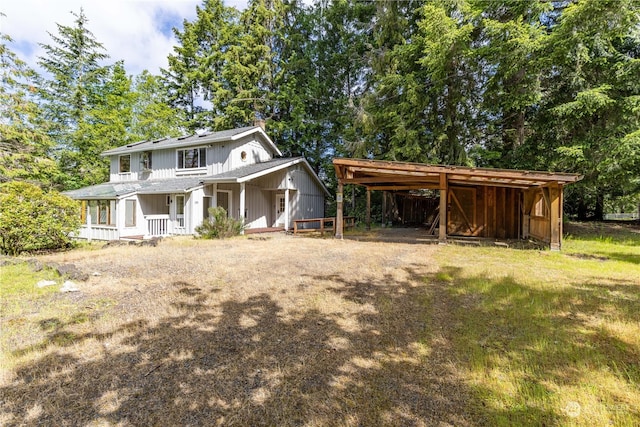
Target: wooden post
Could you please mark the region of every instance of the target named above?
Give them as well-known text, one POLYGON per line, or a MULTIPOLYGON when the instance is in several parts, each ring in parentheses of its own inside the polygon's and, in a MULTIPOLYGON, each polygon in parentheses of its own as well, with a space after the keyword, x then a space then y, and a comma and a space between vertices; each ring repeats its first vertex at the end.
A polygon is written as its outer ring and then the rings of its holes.
MULTIPOLYGON (((382 227, 385 227, 386 225, 386 210, 387 192, 385 191, 383 191, 382 196, 382 227)), ((639 207, 640 209, 640 204, 639 207)))
POLYGON ((218 205, 217 195, 218 185, 219 184, 216 183, 212 184, 212 207, 217 207, 218 205))
POLYGON ((528 189, 523 191, 524 196, 523 217, 522 235, 523 239, 528 239, 530 235, 531 212, 533 208, 533 203, 535 196, 535 190, 528 189))
POLYGON ((343 188, 344 190, 343 183, 339 180, 338 184, 336 196, 337 208, 336 216, 335 233, 335 237, 339 239, 343 239, 343 188))
POLYGON ((447 236, 447 222, 448 218, 447 211, 447 195, 448 191, 447 184, 447 177, 446 173, 440 173, 440 199, 439 212, 440 216, 439 225, 439 244, 446 244, 447 236))
POLYGON ((550 203, 549 207, 550 215, 550 249, 553 251, 559 251, 561 248, 561 236, 560 232, 561 228, 561 221, 560 190, 559 185, 556 184, 549 187, 548 195, 550 203))
POLYGON ((371 228, 371 191, 368 187, 366 190, 366 230, 370 230, 371 228))

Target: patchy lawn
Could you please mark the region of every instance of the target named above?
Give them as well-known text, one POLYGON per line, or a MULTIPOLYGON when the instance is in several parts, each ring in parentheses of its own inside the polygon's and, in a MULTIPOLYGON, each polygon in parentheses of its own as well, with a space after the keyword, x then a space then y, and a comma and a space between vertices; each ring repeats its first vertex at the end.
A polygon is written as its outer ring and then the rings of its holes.
POLYGON ((93 276, 75 293, 61 294, 50 288, 34 290, 35 281, 53 277, 45 271, 31 282, 15 279, 30 275, 23 265, 2 267, 0 413, 1 425, 357 425, 607 425, 632 425, 640 423, 640 234, 630 226, 612 233, 609 226, 595 231, 576 223, 562 253, 532 250, 325 239, 271 235, 210 242, 183 238, 167 239, 157 247, 114 246, 103 249, 87 248, 37 258, 44 262, 72 263, 93 276))

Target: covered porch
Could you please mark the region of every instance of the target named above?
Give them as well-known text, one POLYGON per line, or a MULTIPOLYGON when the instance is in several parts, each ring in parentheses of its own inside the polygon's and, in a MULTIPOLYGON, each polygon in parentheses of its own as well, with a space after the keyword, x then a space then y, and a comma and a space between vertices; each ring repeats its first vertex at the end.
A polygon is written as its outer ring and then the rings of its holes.
POLYGON ((553 250, 560 250, 562 242, 563 186, 581 180, 581 175, 563 173, 432 165, 413 163, 340 158, 333 161, 338 179, 336 237, 342 238, 344 229, 343 212, 343 197, 344 185, 353 184, 367 187, 366 224, 370 228, 371 191, 394 192, 414 192, 424 190, 434 191, 437 195, 431 229, 440 243, 446 243, 450 236, 462 236, 480 238, 513 239, 527 239, 532 238, 545 243, 553 250))

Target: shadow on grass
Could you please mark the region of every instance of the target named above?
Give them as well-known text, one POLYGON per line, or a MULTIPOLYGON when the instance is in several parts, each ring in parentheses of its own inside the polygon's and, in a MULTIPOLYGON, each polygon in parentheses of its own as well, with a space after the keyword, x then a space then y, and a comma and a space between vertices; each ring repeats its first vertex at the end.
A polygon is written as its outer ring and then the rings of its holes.
MULTIPOLYGON (((1 388, 0 414, 6 425, 85 425, 89 423, 128 425, 368 425, 432 425, 440 423, 471 425, 465 410, 465 398, 470 392, 452 371, 447 357, 429 357, 437 335, 431 320, 428 285, 416 274, 401 284, 387 276, 375 282, 351 282, 339 276, 315 277, 316 281, 329 281, 331 294, 353 305, 354 314, 347 319, 342 313, 313 308, 284 313, 273 295, 259 294, 242 301, 229 300, 215 306, 207 302, 213 290, 180 282, 175 283, 175 315, 169 315, 152 324, 143 320, 126 323, 109 332, 72 337, 76 350, 50 343, 47 355, 17 367, 12 385, 1 388), (90 339, 98 342, 90 354, 82 354, 82 348, 90 339)), ((68 333, 68 325, 48 318, 41 326, 57 334, 68 333)))
MULTIPOLYGON (((590 373, 603 372, 614 377, 618 384, 632 388, 640 384, 639 349, 631 347, 593 319, 614 314, 623 322, 640 322, 640 305, 634 288, 623 284, 606 285, 590 283, 562 290, 530 288, 510 278, 466 277, 460 268, 450 267, 430 274, 423 265, 405 266, 407 277, 402 282, 387 274, 374 281, 351 280, 348 274, 309 277, 349 307, 348 313, 322 306, 285 312, 278 303, 278 296, 262 293, 241 301, 229 300, 213 306, 208 299, 218 290, 175 282, 175 315, 168 315, 153 323, 140 319, 99 334, 69 335, 73 323, 46 318, 40 326, 51 333, 47 355, 18 367, 11 385, 0 388, 0 417, 6 425, 120 424, 125 425, 363 425, 551 425, 582 420, 567 417, 558 390, 578 388, 591 381, 590 373), (100 350, 82 355, 83 342, 98 341, 100 350), (56 343, 53 336, 67 336, 72 342, 56 343)), ((622 425, 640 416, 612 391, 593 384, 595 399, 621 409, 610 421, 622 425)), ((22 349, 22 354, 39 349, 22 349)))
POLYGON ((625 252, 600 252, 599 254, 603 257, 614 260, 624 262, 635 264, 640 264, 640 255, 637 255, 625 252))
POLYGON ((640 320, 640 305, 636 285, 585 283, 578 286, 547 289, 530 287, 509 277, 494 279, 484 275, 464 276, 460 267, 447 267, 427 278, 428 282, 447 290, 441 296, 450 300, 452 321, 456 324, 451 338, 456 356, 474 379, 472 404, 476 405, 475 411, 492 425, 555 425, 569 422, 581 425, 634 425, 640 418, 637 408, 637 386, 640 382, 640 349, 621 340, 606 324, 614 319, 622 324, 636 325, 640 320), (605 414, 591 419, 565 408, 578 403, 587 412, 605 414), (590 395, 586 401, 580 401, 581 393, 573 394, 577 388, 590 395), (633 405, 626 403, 631 389, 633 405))

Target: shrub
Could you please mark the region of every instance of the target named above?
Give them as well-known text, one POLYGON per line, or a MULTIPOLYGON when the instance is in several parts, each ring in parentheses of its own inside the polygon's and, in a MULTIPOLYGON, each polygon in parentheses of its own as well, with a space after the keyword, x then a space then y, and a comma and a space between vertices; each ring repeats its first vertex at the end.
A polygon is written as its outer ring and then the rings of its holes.
POLYGON ((226 210, 221 207, 212 207, 208 209, 210 217, 204 221, 201 225, 197 226, 195 230, 198 236, 205 239, 220 239, 240 235, 244 227, 242 221, 228 217, 226 210))
POLYGON ((55 191, 44 192, 41 188, 29 183, 14 181, 0 184, 0 250, 3 254, 18 255, 23 252, 46 249, 57 249, 71 246, 71 233, 76 232, 80 225, 80 218, 79 203, 55 191))

